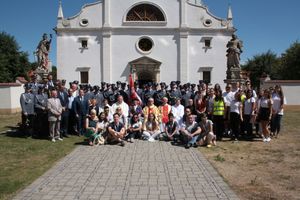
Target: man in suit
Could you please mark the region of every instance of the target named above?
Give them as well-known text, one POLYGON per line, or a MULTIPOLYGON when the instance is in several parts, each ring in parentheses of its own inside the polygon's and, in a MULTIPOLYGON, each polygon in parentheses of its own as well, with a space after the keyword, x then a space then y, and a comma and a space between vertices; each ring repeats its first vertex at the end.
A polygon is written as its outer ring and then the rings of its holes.
POLYGON ((64 86, 60 83, 58 85, 59 89, 58 93, 58 97, 63 108, 62 111, 63 111, 61 117, 61 127, 60 131, 61 133, 61 137, 68 137, 68 129, 69 113, 68 106, 69 102, 68 93, 66 91, 64 86))
POLYGON ((28 135, 32 136, 33 132, 33 124, 35 116, 34 105, 34 96, 31 91, 31 87, 28 83, 24 86, 25 92, 21 94, 20 98, 20 102, 22 111, 22 127, 25 128, 25 134, 28 135))
POLYGON ((55 85, 53 81, 53 77, 50 73, 47 77, 48 80, 47 85, 47 89, 50 91, 54 89, 55 87, 55 85))
POLYGON ((88 112, 89 108, 88 99, 84 97, 84 91, 85 90, 81 89, 79 91, 79 96, 76 97, 73 102, 75 117, 77 123, 75 124, 77 125, 75 130, 77 135, 83 135, 84 133, 84 128, 85 120, 89 113, 88 112))
POLYGON ((51 141, 54 142, 57 140, 63 141, 61 140, 63 140, 60 136, 60 126, 61 116, 63 108, 61 104, 59 99, 57 97, 57 92, 56 90, 52 90, 51 93, 51 97, 52 98, 48 99, 47 105, 48 113, 49 129, 51 141))

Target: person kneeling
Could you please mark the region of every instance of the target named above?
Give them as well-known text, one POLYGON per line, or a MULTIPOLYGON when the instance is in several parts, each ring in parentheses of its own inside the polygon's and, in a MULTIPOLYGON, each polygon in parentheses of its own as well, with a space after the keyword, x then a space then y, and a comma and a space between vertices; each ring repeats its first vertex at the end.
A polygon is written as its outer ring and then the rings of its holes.
POLYGON ((207 115, 204 113, 203 112, 200 116, 201 121, 200 121, 199 125, 201 128, 201 133, 199 137, 199 142, 197 143, 201 146, 207 145, 208 148, 212 146, 212 145, 216 145, 216 137, 213 132, 213 122, 210 120, 208 120, 207 115))
POLYGON ((194 145, 195 147, 197 146, 196 142, 200 133, 201 133, 201 129, 195 121, 193 115, 189 114, 186 118, 187 119, 185 123, 183 123, 181 130, 181 134, 182 134, 185 145, 185 149, 186 147, 187 149, 194 145))
POLYGON ((124 126, 120 121, 120 117, 118 113, 115 113, 113 116, 113 122, 109 124, 108 129, 107 143, 111 144, 115 144, 114 143, 121 145, 119 146, 125 146, 124 138, 125 134, 125 130, 124 126))

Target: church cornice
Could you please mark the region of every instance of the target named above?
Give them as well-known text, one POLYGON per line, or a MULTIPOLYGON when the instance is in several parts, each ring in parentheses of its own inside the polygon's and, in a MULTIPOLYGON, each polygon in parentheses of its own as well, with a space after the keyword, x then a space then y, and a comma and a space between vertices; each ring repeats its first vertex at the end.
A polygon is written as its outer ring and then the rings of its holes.
POLYGON ((163 29, 160 27, 132 27, 126 26, 128 27, 110 27, 109 29, 105 27, 101 28, 56 28, 57 32, 60 33, 69 32, 67 33, 74 32, 88 32, 92 31, 107 32, 111 32, 128 31, 132 31, 136 30, 141 31, 150 31, 154 30, 156 31, 158 30, 162 32, 167 31, 186 32, 184 33, 195 32, 202 32, 206 33, 213 32, 222 32, 227 33, 225 32, 232 33, 236 31, 236 29, 234 28, 216 28, 212 29, 202 28, 189 28, 187 27, 183 29, 179 27, 176 28, 172 27, 164 27, 163 29))

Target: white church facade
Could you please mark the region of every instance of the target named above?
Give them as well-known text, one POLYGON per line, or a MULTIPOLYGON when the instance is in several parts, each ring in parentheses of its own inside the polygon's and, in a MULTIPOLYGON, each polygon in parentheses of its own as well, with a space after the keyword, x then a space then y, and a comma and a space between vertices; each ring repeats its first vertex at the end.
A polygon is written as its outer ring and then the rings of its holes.
POLYGON ((57 54, 58 78, 70 81, 77 80, 81 83, 99 84, 105 82, 128 81, 130 72, 134 79, 144 82, 148 81, 169 83, 174 80, 178 80, 182 82, 198 83, 199 80, 205 80, 213 84, 218 83, 222 85, 226 76, 227 63, 226 52, 226 45, 235 31, 233 26, 231 9, 229 7, 227 19, 223 19, 216 17, 210 13, 207 7, 198 0, 103 0, 85 5, 77 15, 67 18, 63 17, 63 9, 60 2, 57 23, 57 54))

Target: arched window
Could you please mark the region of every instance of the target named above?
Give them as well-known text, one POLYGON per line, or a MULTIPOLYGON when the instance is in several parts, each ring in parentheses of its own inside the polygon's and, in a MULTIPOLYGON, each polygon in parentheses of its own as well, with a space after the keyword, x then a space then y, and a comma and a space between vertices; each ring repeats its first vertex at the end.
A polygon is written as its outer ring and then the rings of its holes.
POLYGON ((141 5, 134 6, 128 13, 126 17, 126 21, 165 21, 165 19, 164 15, 161 11, 160 9, 153 5, 149 4, 139 4, 141 5))

